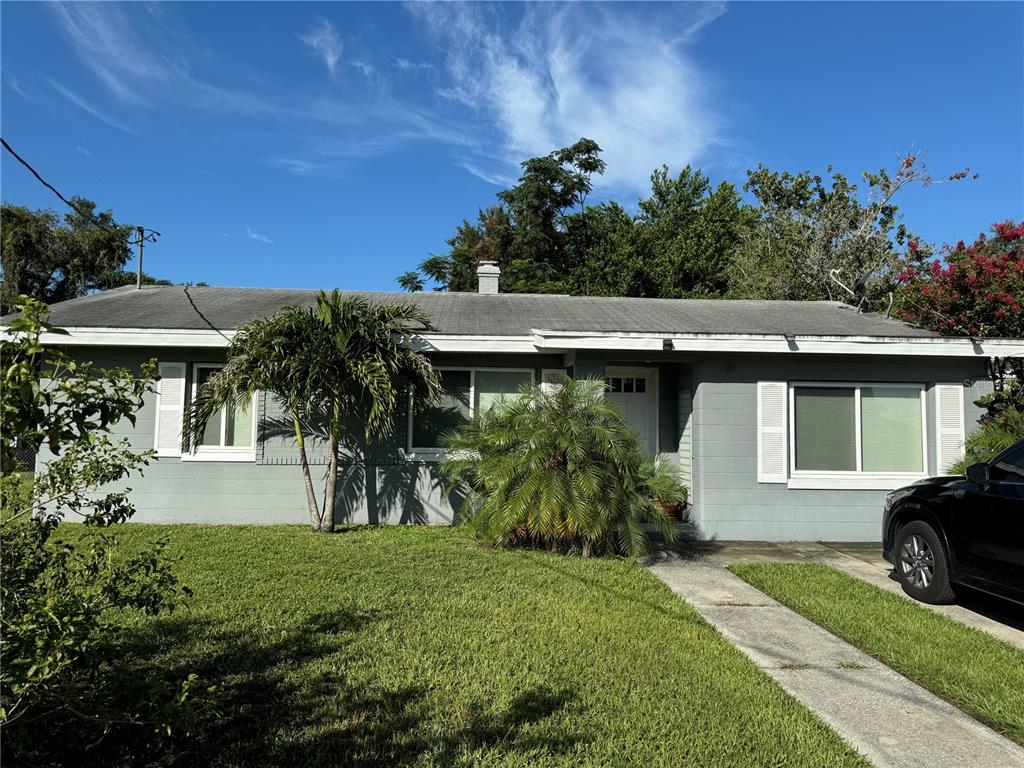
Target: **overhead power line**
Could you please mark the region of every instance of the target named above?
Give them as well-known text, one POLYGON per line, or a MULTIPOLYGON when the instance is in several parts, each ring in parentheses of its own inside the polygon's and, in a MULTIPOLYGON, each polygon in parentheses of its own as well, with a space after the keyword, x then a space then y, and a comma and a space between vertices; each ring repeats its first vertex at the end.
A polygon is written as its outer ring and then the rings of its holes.
MULTIPOLYGON (((117 232, 116 227, 101 220, 93 214, 82 209, 66 197, 55 187, 43 178, 29 162, 16 152, 6 140, 0 137, 0 144, 44 186, 71 209, 98 227, 109 232, 117 232)), ((148 242, 154 242, 162 234, 155 230, 141 226, 130 227, 135 234, 135 238, 128 240, 129 244, 135 245, 138 249, 137 287, 141 287, 142 271, 142 259, 143 243, 148 242)))

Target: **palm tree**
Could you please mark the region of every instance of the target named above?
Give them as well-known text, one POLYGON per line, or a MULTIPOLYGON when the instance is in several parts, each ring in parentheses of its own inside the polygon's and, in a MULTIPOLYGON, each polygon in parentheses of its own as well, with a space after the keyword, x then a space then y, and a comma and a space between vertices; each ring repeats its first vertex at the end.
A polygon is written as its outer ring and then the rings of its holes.
POLYGON ((607 551, 636 557, 647 552, 649 541, 643 524, 650 524, 669 542, 675 537, 676 524, 654 500, 675 503, 685 502, 687 490, 670 467, 649 458, 617 407, 603 396, 602 381, 566 381, 555 394, 546 394, 533 387, 525 388, 519 396, 509 398, 447 437, 448 456, 441 468, 450 481, 469 489, 468 523, 483 539, 494 545, 540 545, 555 549, 581 552, 585 557, 607 551))
POLYGON ((333 531, 339 447, 344 437, 344 413, 361 416, 367 440, 388 438, 393 429, 395 412, 404 382, 415 388, 424 403, 436 399, 441 390, 440 380, 426 356, 414 350, 411 344, 414 332, 432 328, 425 313, 412 303, 378 304, 357 296, 343 297, 337 289, 331 293, 319 292, 314 308, 285 308, 271 317, 250 322, 239 329, 228 348, 226 365, 207 380, 188 409, 183 448, 198 441, 209 419, 221 408, 244 408, 258 390, 276 397, 291 421, 299 454, 313 531, 333 531), (312 481, 306 448, 310 415, 322 414, 327 438, 328 463, 322 503, 318 503, 312 481))

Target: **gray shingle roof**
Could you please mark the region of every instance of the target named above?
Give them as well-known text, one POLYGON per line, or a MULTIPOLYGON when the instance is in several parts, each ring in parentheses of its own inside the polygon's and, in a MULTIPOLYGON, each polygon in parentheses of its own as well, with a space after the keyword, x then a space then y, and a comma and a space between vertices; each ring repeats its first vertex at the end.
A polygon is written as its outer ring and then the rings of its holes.
MULTIPOLYGON (((354 292, 380 302, 413 301, 426 311, 438 332, 461 335, 527 335, 534 329, 569 331, 735 334, 790 334, 812 336, 860 336, 925 337, 937 335, 879 315, 862 313, 838 302, 822 302, 644 299, 521 294, 354 292)), ((317 291, 288 289, 147 286, 140 290, 126 287, 51 305, 51 322, 62 327, 104 327, 231 330, 255 318, 268 316, 288 305, 308 306, 314 303, 317 291)))

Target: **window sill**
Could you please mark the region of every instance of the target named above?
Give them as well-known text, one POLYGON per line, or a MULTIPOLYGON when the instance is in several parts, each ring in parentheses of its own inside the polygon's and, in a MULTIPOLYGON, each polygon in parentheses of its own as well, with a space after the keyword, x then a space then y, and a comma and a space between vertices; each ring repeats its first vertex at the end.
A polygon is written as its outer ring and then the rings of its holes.
POLYGON ((924 474, 875 475, 869 474, 850 474, 846 475, 815 475, 791 476, 787 482, 787 488, 792 489, 841 490, 880 490, 889 491, 906 486, 928 476, 924 474))
POLYGON ((239 462, 256 463, 256 453, 253 449, 205 448, 192 453, 182 453, 181 461, 212 462, 239 462))

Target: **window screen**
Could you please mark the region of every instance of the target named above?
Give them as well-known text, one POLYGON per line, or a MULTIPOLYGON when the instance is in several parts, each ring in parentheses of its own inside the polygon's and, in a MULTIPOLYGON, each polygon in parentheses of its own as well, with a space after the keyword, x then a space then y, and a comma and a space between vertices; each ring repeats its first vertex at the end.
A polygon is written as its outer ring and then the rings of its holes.
POLYGON ((830 388, 798 387, 794 389, 795 447, 796 469, 806 471, 856 471, 855 389, 851 388, 830 388))
POLYGON ((498 403, 502 397, 516 395, 523 386, 532 383, 531 372, 524 371, 476 370, 475 374, 474 391, 474 414, 479 415, 485 413, 498 403))
POLYGON ((862 469, 866 472, 923 472, 922 419, 920 392, 919 388, 872 386, 861 387, 862 437, 862 469))
POLYGON ((470 415, 470 391, 471 373, 467 370, 439 370, 443 391, 439 400, 424 410, 418 410, 413 417, 412 446, 419 448, 433 448, 440 447, 440 439, 442 435, 459 427, 470 415))

